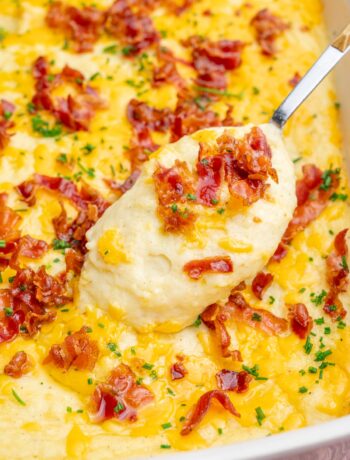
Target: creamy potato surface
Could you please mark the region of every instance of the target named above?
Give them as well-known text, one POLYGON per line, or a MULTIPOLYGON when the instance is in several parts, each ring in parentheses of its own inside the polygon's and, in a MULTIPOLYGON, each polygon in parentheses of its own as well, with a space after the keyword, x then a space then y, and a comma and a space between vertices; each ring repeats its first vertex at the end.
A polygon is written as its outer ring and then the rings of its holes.
MULTIPOLYGON (((164 332, 176 331, 192 324, 203 310, 203 305, 226 300, 233 286, 254 276, 264 267, 276 249, 291 218, 296 205, 294 173, 292 164, 283 143, 279 129, 265 124, 262 128, 272 149, 272 164, 278 175, 277 183, 270 178, 267 195, 246 209, 229 205, 228 192, 222 196, 217 208, 223 210, 224 214, 218 214, 217 209, 202 207, 192 232, 172 235, 162 230, 157 213, 157 198, 152 177, 159 164, 170 169, 178 159, 184 161, 194 169, 198 158, 199 142, 204 142, 213 137, 211 144, 225 132, 239 138, 250 131, 250 127, 230 129, 220 128, 199 131, 192 138, 186 137, 156 153, 147 163, 143 174, 138 180, 136 185, 110 208, 88 234, 88 246, 89 251, 79 285, 81 306, 93 305, 107 310, 111 308, 123 319, 139 329, 155 328, 164 332), (194 282, 182 269, 187 262, 228 254, 233 264, 233 273, 209 274, 194 282), (113 234, 119 245, 123 244, 116 257, 111 257, 116 247, 113 234)), ((195 195, 191 201, 198 200, 195 195)))
MULTIPOLYGON (((198 128, 266 123, 299 76, 304 74, 327 43, 320 0, 304 1, 302 7, 291 0, 144 1, 150 23, 138 12, 144 40, 136 42, 119 29, 126 8, 97 17, 94 28, 85 29, 85 41, 79 44, 71 29, 64 26, 50 27, 45 19, 53 3, 45 0, 9 0, 0 5, 0 191, 1 195, 1 223, 0 253, 1 278, 0 337, 0 458, 96 459, 143 456, 196 449, 256 438, 323 422, 349 414, 350 364, 347 358, 350 340, 347 314, 350 299, 346 279, 348 274, 346 240, 335 235, 349 227, 348 180, 341 150, 341 137, 337 119, 340 107, 332 83, 328 78, 296 113, 285 128, 285 143, 298 180, 304 177, 298 201, 312 209, 313 217, 303 226, 301 213, 284 235, 282 260, 267 261, 287 225, 294 203, 289 163, 280 166, 280 189, 271 182, 270 192, 277 193, 276 203, 269 202, 272 216, 261 215, 263 232, 250 237, 258 242, 260 258, 247 269, 246 288, 234 294, 228 305, 220 304, 220 314, 211 322, 209 313, 202 319, 195 317, 213 301, 201 299, 202 309, 188 313, 184 308, 179 323, 192 325, 177 333, 171 330, 138 332, 127 323, 141 323, 142 304, 125 320, 118 298, 110 312, 103 310, 110 299, 101 297, 101 306, 95 300, 115 281, 104 274, 104 266, 95 264, 88 277, 82 276, 94 301, 78 300, 79 268, 82 258, 66 273, 66 256, 75 248, 79 256, 96 257, 97 243, 93 243, 93 230, 88 233, 91 255, 84 256, 85 234, 99 216, 108 231, 110 217, 118 233, 107 233, 99 251, 110 261, 115 257, 127 266, 129 256, 121 246, 128 247, 128 228, 132 237, 145 224, 136 218, 115 222, 108 204, 128 202, 120 187, 133 171, 143 168, 146 174, 154 161, 150 153, 185 134, 191 136, 198 128), (112 369, 129 367, 134 395, 142 396, 144 404, 136 405, 137 420, 132 409, 125 415, 125 407, 118 399, 107 420, 96 420, 96 402, 110 389, 112 369), (241 417, 236 416, 215 400, 199 424, 188 435, 180 432, 188 424, 190 409, 209 391, 219 391, 223 370, 242 372, 248 387, 226 391, 226 408, 231 402, 241 417), (47 315, 34 331, 16 310, 27 301, 47 315), (264 272, 273 276, 258 298, 251 277, 265 265, 264 272), (24 350, 28 360, 22 366, 19 379, 7 366, 14 355, 24 350), (146 103, 136 107, 149 123, 144 138, 132 99, 146 103), (262 39, 264 29, 257 13, 267 7, 274 19, 265 16, 269 38, 262 39), (70 357, 69 344, 80 338, 75 361, 62 358, 70 357), (225 327, 232 342, 225 348, 220 327, 225 327), (182 378, 174 379, 174 363, 186 370, 182 378), (190 97, 181 120, 179 98, 190 97), (164 67, 155 80, 154 69, 170 62, 176 67, 164 67), (25 267, 32 269, 23 282, 18 277, 25 267), (19 241, 31 247, 17 256, 19 241), (216 45, 221 40, 239 40, 241 43, 216 45), (36 246, 23 236, 28 235, 42 242, 36 246), (279 222, 282 227, 269 229, 268 223, 279 222), (104 246, 113 245, 111 260, 104 246), (203 116, 206 121, 186 129, 203 116), (295 305, 304 304, 309 316, 295 305), (81 73, 64 70, 65 64, 81 73), (61 178, 60 183, 42 177, 61 178), (227 115, 228 105, 234 106, 230 115, 227 115)), ((106 13, 112 0, 95 0, 94 2, 67 0, 65 4, 81 9, 91 6, 106 13)), ((180 302, 205 291, 187 288, 198 281, 184 279, 180 302)), ((212 227, 227 219, 221 210, 202 235, 221 231, 212 227)), ((191 251, 200 251, 201 242, 196 235, 187 243, 191 251)), ((128 194, 144 194, 141 181, 128 194)), ((261 199, 248 208, 247 215, 262 205, 261 199)), ((237 266, 247 253, 237 252, 237 266)), ((185 136, 178 145, 184 145, 194 139, 185 136)), ((161 299, 163 310, 174 308, 161 299)), ((230 253, 228 242, 224 243, 223 253, 230 253)), ((273 150, 273 136, 266 132, 273 150)), ((225 276, 208 274, 203 279, 225 276)), ((165 249, 177 252, 177 245, 165 249)), ((156 322, 163 323, 160 312, 156 322)))

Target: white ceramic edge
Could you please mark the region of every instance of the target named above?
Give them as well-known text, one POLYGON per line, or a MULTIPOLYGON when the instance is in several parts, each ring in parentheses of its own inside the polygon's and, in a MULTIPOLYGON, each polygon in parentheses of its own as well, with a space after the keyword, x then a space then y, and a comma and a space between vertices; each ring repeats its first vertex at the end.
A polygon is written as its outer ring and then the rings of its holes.
MULTIPOLYGON (((161 458, 185 460, 227 460, 267 460, 279 458, 282 460, 288 455, 311 451, 324 445, 329 445, 350 437, 350 415, 328 422, 262 438, 223 446, 197 450, 189 452, 179 452, 173 454, 142 457, 146 459, 157 457, 161 458)), ((344 152, 349 174, 350 172, 350 100, 349 93, 350 53, 337 68, 335 75, 338 99, 341 103, 341 120, 343 136, 344 152)), ((324 0, 326 22, 332 38, 350 21, 350 0, 324 0)))
POLYGON ((306 451, 341 440, 350 436, 350 416, 346 416, 329 422, 283 433, 258 439, 232 444, 225 446, 193 451, 186 453, 179 453, 172 455, 168 455, 164 458, 170 459, 193 460, 200 458, 203 460, 254 460, 273 459, 283 454, 283 458, 288 455, 306 451))

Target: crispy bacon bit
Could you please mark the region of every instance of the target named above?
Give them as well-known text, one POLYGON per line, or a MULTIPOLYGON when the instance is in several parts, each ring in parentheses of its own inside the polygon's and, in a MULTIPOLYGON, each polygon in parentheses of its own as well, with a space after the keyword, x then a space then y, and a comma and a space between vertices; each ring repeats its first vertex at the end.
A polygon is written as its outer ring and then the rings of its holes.
POLYGON ((170 109, 156 109, 148 105, 144 102, 139 101, 133 98, 129 103, 127 109, 127 117, 129 121, 136 130, 141 130, 141 128, 145 128, 159 132, 164 132, 168 129, 172 122, 172 115, 170 109))
POLYGON ((35 81, 35 93, 32 100, 36 110, 47 110, 54 116, 57 121, 73 131, 88 130, 91 121, 97 110, 105 108, 105 101, 101 98, 96 90, 85 82, 85 78, 82 73, 66 65, 61 72, 56 74, 51 74, 47 58, 43 57, 39 57, 35 62, 33 66, 33 74, 35 81), (73 96, 69 93, 67 97, 59 97, 53 98, 52 91, 63 84, 71 85, 74 89, 75 95, 73 96))
POLYGON ((178 380, 184 378, 185 376, 188 372, 184 365, 181 361, 176 361, 171 367, 170 371, 172 380, 178 380))
POLYGON ((88 328, 84 326, 79 331, 67 336, 62 344, 58 344, 52 345, 48 355, 43 362, 45 364, 52 363, 57 367, 67 370, 71 367, 81 370, 87 370, 92 371, 94 368, 99 354, 99 350, 97 342, 89 338, 88 332, 88 328))
POLYGON ((266 182, 269 176, 276 182, 278 182, 278 176, 271 162, 272 155, 270 147, 262 130, 258 127, 254 127, 241 139, 237 140, 231 135, 226 132, 217 139, 219 154, 223 155, 225 159, 225 178, 228 183, 229 189, 232 196, 242 202, 243 205, 250 205, 263 197, 268 186, 266 182))
POLYGON ((10 288, 0 290, 0 343, 14 339, 19 333, 32 337, 37 333, 43 323, 47 323, 53 321, 57 313, 49 308, 65 304, 71 300, 66 294, 66 285, 65 272, 55 277, 47 274, 43 266, 36 272, 30 268, 18 269, 10 288))
POLYGON ((121 421, 126 420, 132 422, 137 421, 137 409, 152 402, 154 398, 153 394, 143 384, 137 384, 135 375, 131 369, 126 364, 121 364, 113 370, 106 382, 98 385, 92 396, 91 403, 94 422, 101 422, 110 419, 114 417, 121 421))
POLYGON ((240 418, 240 415, 235 408, 227 394, 221 390, 213 390, 207 392, 201 396, 196 404, 187 416, 181 431, 181 435, 188 435, 194 428, 198 426, 203 419, 205 415, 208 411, 210 407, 212 399, 216 399, 222 406, 225 409, 233 415, 240 418))
MULTIPOLYGON (((204 97, 200 97, 195 99, 190 99, 184 96, 180 95, 174 113, 174 119, 173 124, 171 127, 171 141, 173 142, 179 139, 185 135, 193 133, 200 129, 211 127, 226 126, 225 120, 227 121, 229 126, 233 126, 232 119, 219 120, 220 119, 217 113, 207 108, 208 104, 208 99, 204 97)), ((232 110, 230 107, 228 111, 230 115, 232 110)))
POLYGON ((270 175, 277 183, 278 179, 276 171, 272 168, 271 159, 272 154, 266 138, 260 128, 255 127, 241 139, 237 140, 226 131, 216 141, 217 146, 200 145, 199 158, 197 165, 197 171, 199 178, 197 193, 200 202, 208 206, 218 203, 220 185, 224 177, 228 185, 231 194, 235 199, 239 199, 243 205, 249 205, 253 203, 263 196, 268 186, 266 181, 270 175))
POLYGON ((334 251, 328 256, 326 261, 327 273, 327 279, 330 289, 325 301, 324 310, 334 320, 345 317, 347 313, 339 297, 339 294, 346 291, 349 284, 349 268, 347 260, 348 255, 347 234, 349 229, 344 229, 335 236, 334 243, 334 251))
POLYGON ((61 202, 61 214, 53 219, 53 225, 58 239, 63 240, 72 245, 76 249, 84 253, 86 252, 86 233, 104 212, 110 204, 100 195, 93 189, 84 185, 79 191, 75 184, 71 181, 63 178, 46 176, 34 174, 33 179, 24 182, 16 188, 26 202, 31 206, 35 203, 36 197, 35 197, 37 188, 43 188, 51 192, 59 194, 60 196, 68 199, 79 211, 77 217, 72 221, 68 221, 67 215, 63 205, 61 202))
POLYGON ((116 182, 115 180, 105 179, 105 183, 109 186, 111 190, 117 194, 119 196, 123 195, 125 193, 133 187, 137 180, 140 175, 141 171, 139 169, 135 169, 127 178, 124 182, 120 183, 116 182))
POLYGON ((0 204, 0 239, 8 242, 10 241, 17 240, 20 236, 20 231, 18 227, 21 220, 20 215, 6 205, 6 201, 7 197, 2 197, 0 204))
POLYGON ((318 217, 327 206, 329 198, 335 191, 339 184, 339 175, 337 170, 328 170, 323 172, 316 166, 312 164, 303 165, 303 177, 297 181, 296 187, 297 205, 292 218, 272 259, 278 262, 284 258, 288 251, 288 245, 298 233, 302 231, 313 221, 318 217))
MULTIPOLYGON (((221 40, 214 42, 199 36, 193 36, 182 43, 186 46, 192 48, 192 53, 193 65, 197 72, 197 77, 195 82, 199 87, 220 90, 225 90, 227 86, 225 72, 229 70, 233 70, 237 68, 241 65, 241 54, 244 46, 242 42, 238 40, 221 40)), ((211 94, 210 92, 206 93, 204 89, 200 91, 206 94, 211 94)))
POLYGON ((169 169, 159 165, 153 174, 156 192, 158 200, 158 213, 164 225, 164 231, 169 232, 176 232, 183 231, 191 226, 195 220, 196 216, 193 212, 186 207, 181 209, 179 205, 185 205, 188 200, 188 196, 194 193, 191 175, 186 162, 182 162, 176 160, 175 165, 169 169))
POLYGON ((291 325, 291 328, 296 335, 301 339, 305 339, 310 332, 313 326, 313 321, 305 305, 301 303, 289 306, 289 317, 291 325))
POLYGON ((198 260, 194 260, 189 262, 184 265, 183 270, 191 279, 196 280, 200 279, 204 274, 209 273, 233 273, 233 264, 231 258, 228 256, 217 256, 215 257, 211 257, 198 260))
POLYGON ((209 206, 215 206, 219 201, 219 193, 224 171, 224 161, 222 156, 205 156, 208 149, 205 144, 200 143, 199 158, 197 165, 198 183, 196 197, 197 195, 199 203, 209 206))
POLYGON ((113 36, 121 40, 127 47, 127 51, 125 55, 131 56, 139 53, 143 50, 156 44, 159 40, 159 36, 149 15, 146 7, 140 2, 136 2, 132 0, 116 0, 107 12, 107 18, 106 27, 108 32, 113 36))
POLYGON ((169 109, 165 109, 159 110, 152 107, 143 102, 132 99, 127 106, 127 117, 132 126, 131 148, 128 151, 131 163, 132 172, 139 170, 142 163, 148 159, 148 154, 156 150, 159 146, 153 142, 151 135, 151 131, 164 132, 170 127, 173 119, 173 115, 169 109))
POLYGON ((221 355, 226 358, 231 358, 235 361, 242 361, 241 353, 237 350, 230 350, 231 338, 226 328, 225 323, 230 317, 224 312, 222 307, 220 307, 216 304, 211 304, 213 305, 208 306, 201 315, 201 318, 204 324, 210 329, 215 331, 215 336, 217 340, 219 346, 221 350, 221 355))
MULTIPOLYGON (((170 168, 158 167, 153 175, 159 204, 158 212, 164 223, 164 231, 180 231, 192 224, 196 216, 191 210, 191 208, 179 209, 177 204, 184 204, 190 195, 191 207, 194 203, 209 206, 213 206, 219 203, 221 183, 225 180, 231 194, 235 200, 239 200, 240 204, 248 206, 263 197, 268 186, 266 182, 269 176, 278 183, 277 174, 271 163, 271 150, 264 134, 259 128, 255 127, 241 139, 236 139, 226 131, 218 138, 215 145, 200 144, 196 173, 197 185, 186 163, 177 161, 174 167, 170 168)), ((210 261, 205 261, 207 265, 204 270, 224 272, 232 272, 232 267, 226 263, 225 267, 221 264, 218 271, 215 264, 214 270, 210 269, 210 261)), ((202 270, 196 270, 197 275, 191 277, 197 280, 201 275, 202 270)))
POLYGON ((272 282, 274 277, 269 273, 259 272, 255 277, 252 283, 252 290, 256 297, 261 300, 266 289, 270 286, 272 282))
MULTIPOLYGON (((86 233, 96 222, 101 214, 99 214, 98 206, 94 204, 88 204, 88 208, 85 210, 80 210, 76 217, 73 221, 68 220, 66 210, 61 202, 61 211, 60 215, 52 219, 53 224, 57 238, 70 244, 77 252, 75 258, 77 263, 79 258, 82 264, 82 254, 78 255, 78 251, 85 255, 86 251, 86 233)), ((68 259, 72 259, 71 255, 68 259)), ((79 268, 76 264, 75 268, 79 268)))
POLYGON ((32 179, 22 183, 17 186, 17 190, 25 202, 30 206, 35 205, 35 193, 38 188, 42 188, 48 191, 53 192, 69 200, 77 209, 87 211, 90 205, 96 206, 99 218, 110 204, 95 190, 84 185, 79 191, 75 183, 70 180, 59 177, 52 177, 38 174, 34 174, 32 179))
POLYGON ((8 243, 4 249, 7 253, 12 252, 11 257, 9 261, 9 265, 13 268, 17 269, 19 260, 21 257, 25 257, 33 259, 37 259, 43 256, 47 252, 48 248, 48 244, 44 241, 33 238, 29 235, 26 235, 18 239, 12 246, 13 248, 13 252, 11 251, 12 247, 9 251, 8 248, 8 243))
POLYGON ((216 377, 218 388, 225 391, 234 391, 238 393, 242 393, 247 391, 249 386, 250 381, 252 380, 252 376, 247 373, 249 372, 243 371, 238 372, 231 370, 222 369, 221 371, 216 374, 216 377))
POLYGON ((84 262, 84 257, 81 253, 76 250, 72 249, 70 249, 65 252, 66 271, 73 271, 74 273, 79 275, 81 272, 82 267, 84 262))
POLYGON ((266 8, 259 11, 252 19, 251 24, 256 30, 257 40, 261 48, 262 53, 267 56, 275 56, 277 49, 276 51, 275 41, 278 36, 289 27, 284 21, 277 16, 273 14, 266 8))
POLYGON ((15 106, 11 103, 4 99, 0 99, 0 150, 3 150, 8 144, 10 140, 11 135, 8 131, 15 126, 11 118, 15 110, 15 106))
POLYGON ((26 374, 31 370, 32 364, 27 354, 23 351, 19 351, 13 356, 8 364, 4 368, 4 374, 5 374, 13 378, 19 378, 26 374))
POLYGON ((299 73, 300 72, 296 72, 292 78, 288 81, 289 85, 294 88, 300 81, 302 77, 301 76, 299 73))
POLYGON ((177 70, 175 62, 167 61, 162 66, 153 68, 153 75, 152 84, 154 87, 158 87, 164 84, 172 84, 177 87, 178 90, 182 91, 186 87, 186 83, 177 70))
POLYGON ((195 0, 183 0, 181 4, 179 5, 174 5, 173 10, 174 14, 178 15, 177 16, 182 14, 188 9, 195 3, 195 0))
POLYGON ((68 39, 73 41, 75 46, 75 50, 80 53, 90 51, 93 49, 93 45, 99 38, 102 33, 106 17, 105 13, 99 10, 94 7, 86 6, 81 9, 70 6, 65 6, 59 1, 51 4, 50 3, 46 18, 46 22, 50 28, 62 30, 66 34, 68 39))
POLYGON ((235 292, 229 297, 229 301, 224 307, 227 314, 233 319, 239 322, 242 322, 250 326, 263 331, 268 335, 280 335, 287 331, 288 327, 288 323, 285 319, 277 317, 272 313, 264 309, 256 308, 251 307, 246 301, 241 293, 235 292))

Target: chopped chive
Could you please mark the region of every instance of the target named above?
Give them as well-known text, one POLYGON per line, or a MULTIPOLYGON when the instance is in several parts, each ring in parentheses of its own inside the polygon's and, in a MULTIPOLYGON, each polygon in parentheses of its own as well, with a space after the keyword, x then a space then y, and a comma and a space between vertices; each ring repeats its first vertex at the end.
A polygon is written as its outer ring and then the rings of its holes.
POLYGON ((20 405, 25 406, 26 406, 26 404, 16 392, 12 387, 12 393, 14 397, 20 405))
POLYGON ((142 367, 145 369, 150 370, 152 370, 154 366, 153 364, 148 363, 144 363, 142 367))
POLYGON ((168 429, 172 427, 172 424, 169 422, 163 424, 160 426, 164 429, 168 429))
POLYGON ((116 406, 114 407, 114 411, 115 413, 119 413, 125 409, 124 404, 122 402, 118 402, 116 406))
POLYGON ((306 341, 304 345, 304 349, 306 354, 310 354, 313 347, 313 344, 311 343, 310 336, 308 336, 306 341))
POLYGON ((13 312, 14 313, 12 308, 8 307, 4 307, 3 310, 5 312, 5 316, 9 317, 13 316, 13 312))
POLYGON ((255 407, 256 417, 257 421, 260 426, 261 426, 263 421, 266 417, 266 416, 263 411, 261 407, 260 406, 256 408, 255 407))

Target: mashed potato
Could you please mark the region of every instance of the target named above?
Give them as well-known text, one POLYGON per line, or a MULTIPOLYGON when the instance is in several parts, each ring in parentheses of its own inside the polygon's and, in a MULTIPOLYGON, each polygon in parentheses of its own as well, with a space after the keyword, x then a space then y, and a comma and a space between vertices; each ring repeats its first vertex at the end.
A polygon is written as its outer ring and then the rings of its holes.
MULTIPOLYGON (((348 177, 341 153, 341 135, 338 123, 339 105, 331 79, 327 78, 298 110, 285 127, 284 133, 287 149, 293 159, 297 179, 301 178, 303 166, 313 163, 323 170, 341 168, 341 183, 334 201, 330 199, 323 213, 291 242, 287 256, 280 262, 269 262, 265 270, 275 277, 260 301, 251 292, 249 280, 244 295, 249 304, 286 319, 289 304, 304 303, 315 322, 311 335, 303 341, 293 333, 271 336, 256 328, 233 320, 226 323, 232 349, 241 351, 242 363, 224 358, 215 333, 199 321, 177 333, 169 334, 153 331, 143 334, 99 308, 88 308, 83 312, 79 301, 55 308, 56 320, 43 326, 33 339, 21 334, 14 340, 1 344, 0 363, 0 459, 92 460, 149 458, 168 453, 181 457, 180 452, 251 440, 326 422, 349 414, 350 390, 350 339, 349 314, 341 321, 333 321, 323 310, 322 299, 329 288, 326 277, 326 257, 333 251, 335 235, 349 226, 350 216, 348 177), (119 363, 127 364, 155 396, 154 403, 138 409, 138 421, 131 423, 116 418, 97 424, 88 417, 91 395, 119 363), (216 374, 223 368, 239 372, 247 368, 255 375, 246 393, 229 392, 230 399, 242 417, 234 417, 214 402, 197 429, 187 436, 180 435, 184 419, 202 394, 217 388, 216 374), (89 337, 98 343, 100 354, 94 370, 61 369, 43 362, 53 345, 59 344, 84 326, 90 328, 89 337), (14 355, 24 350, 35 363, 32 371, 16 380, 2 372, 14 355), (188 372, 184 379, 172 380, 170 370, 180 355, 188 372), (257 419, 257 410, 266 417, 257 419)), ((122 184, 130 174, 128 150, 132 133, 126 114, 127 105, 133 97, 159 109, 176 107, 178 89, 170 84, 155 88, 151 86, 153 67, 157 60, 152 49, 134 59, 124 55, 123 43, 107 34, 102 35, 90 53, 74 53, 74 44, 62 32, 48 28, 44 20, 49 5, 47 0, 1 1, 0 24, 0 96, 15 105, 13 135, 8 146, 0 153, 0 192, 8 193, 8 204, 22 216, 21 232, 46 241, 51 247, 42 259, 26 261, 34 270, 43 264, 52 276, 66 269, 65 255, 70 249, 54 248, 53 242, 57 237, 51 221, 62 213, 57 196, 45 190, 38 190, 36 204, 30 207, 23 202, 15 187, 34 173, 68 177, 80 188, 83 183, 92 187, 111 203, 118 197, 106 184, 105 178, 122 184), (47 56, 53 72, 60 72, 65 64, 80 70, 106 100, 109 107, 96 113, 88 132, 67 132, 56 138, 45 137, 33 129, 33 116, 27 108, 34 94, 33 63, 40 56, 47 56)), ((197 0, 181 15, 169 14, 162 8, 150 15, 161 36, 161 44, 171 49, 176 57, 191 61, 191 51, 181 45, 182 40, 196 34, 215 41, 221 39, 245 41, 242 66, 227 74, 227 95, 213 104, 213 110, 223 117, 229 104, 234 105, 233 116, 237 122, 262 124, 269 120, 274 110, 291 89, 289 82, 297 72, 302 76, 323 50, 328 40, 320 0, 309 0, 303 3, 287 0, 272 2, 265 0, 197 0), (273 59, 262 54, 249 21, 262 8, 268 8, 291 26, 276 40, 277 54, 273 59)), ((95 243, 105 258, 89 289, 104 294, 101 285, 107 277, 105 269, 110 264, 111 272, 134 262, 119 222, 112 220, 112 226, 95 243), (113 241, 106 255, 104 245, 113 241)), ((228 214, 226 210, 220 219, 202 218, 193 235, 179 242, 176 257, 182 257, 183 252, 210 251, 205 246, 213 233, 221 234, 220 254, 230 254, 238 271, 238 258, 250 253, 228 251, 233 243, 220 227, 227 224, 228 214)), ((187 298, 198 283, 218 279, 218 275, 206 275, 198 282, 184 278, 189 287, 180 294, 187 298)), ((194 68, 178 63, 178 71, 191 86, 195 77, 194 68)), ((9 267, 1 271, 1 288, 10 288, 15 271, 9 267)), ((157 145, 169 143, 168 133, 151 133, 157 145)), ((99 10, 107 8, 114 0, 93 0, 99 10)), ((273 235, 270 228, 260 237, 267 248, 273 235)), ((270 220, 285 210, 270 204, 270 220)), ((145 223, 139 219, 140 238, 147 238, 145 223)), ((82 8, 82 0, 64 0, 63 3, 82 8)), ((68 216, 74 219, 76 210, 65 200, 68 216)), ((349 311, 350 292, 344 292, 341 299, 349 311)), ((151 209, 159 241, 161 221, 154 219, 154 205, 151 209)), ((246 250, 235 234, 234 249, 246 250)), ((289 166, 288 160, 283 156, 273 159, 289 166)), ((44 113, 41 118, 53 126, 53 120, 44 113)), ((240 452, 240 445, 230 445, 231 452, 240 452)), ((79 278, 77 274, 69 284, 73 289, 79 278)), ((136 226, 130 218, 130 232, 136 232, 136 226)), ((141 196, 140 209, 150 198, 141 196)), ((166 249, 174 238, 167 236, 166 249)), ((191 455, 198 457, 207 455, 199 452, 191 455)))
MULTIPOLYGON (((227 298, 232 287, 253 276, 264 267, 278 245, 291 217, 296 204, 294 169, 278 129, 266 123, 262 128, 272 149, 272 166, 276 169, 279 179, 277 184, 269 178, 269 187, 264 198, 229 215, 219 214, 216 209, 200 206, 202 211, 195 225, 195 234, 170 234, 163 231, 157 212, 157 198, 152 176, 158 164, 168 167, 173 166, 176 159, 186 161, 193 169, 198 157, 199 141, 218 138, 226 128, 219 128, 203 130, 191 136, 187 136, 175 143, 160 149, 146 165, 141 176, 134 187, 106 211, 104 215, 88 233, 88 253, 80 281, 80 306, 93 305, 105 310, 109 310, 139 330, 155 329, 167 332, 179 330, 193 323, 207 305, 227 298), (182 269, 188 261, 228 254, 232 259, 234 268, 232 273, 218 274, 208 273, 198 280, 191 280, 182 269)), ((250 126, 229 129, 236 138, 240 138, 250 130, 250 126)))

